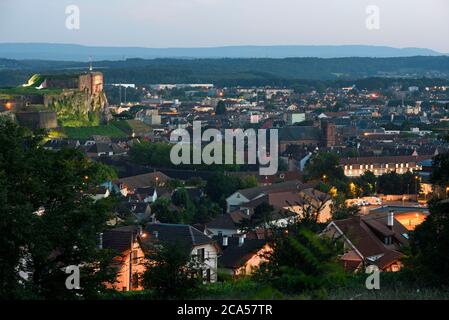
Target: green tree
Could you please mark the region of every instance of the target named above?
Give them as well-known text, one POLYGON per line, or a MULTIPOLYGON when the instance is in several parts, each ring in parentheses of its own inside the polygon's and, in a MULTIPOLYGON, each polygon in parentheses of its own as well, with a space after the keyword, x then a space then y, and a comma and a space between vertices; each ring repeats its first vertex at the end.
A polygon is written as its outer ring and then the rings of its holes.
POLYGON ((209 199, 205 197, 201 199, 197 205, 197 209, 195 213, 194 219, 193 223, 206 223, 216 216, 221 213, 221 209, 219 205, 213 202, 209 199))
POLYGON ((186 208, 189 202, 190 202, 189 195, 186 189, 184 188, 179 188, 173 193, 172 197, 172 201, 176 206, 180 206, 186 208))
POLYGON ((96 163, 97 174, 96 179, 103 182, 107 181, 111 181, 118 178, 117 170, 113 167, 100 162, 96 163))
POLYGON ((164 223, 180 223, 182 219, 182 215, 175 211, 170 208, 171 202, 169 199, 163 198, 158 198, 151 206, 152 213, 155 214, 156 219, 161 222, 164 223))
POLYGON ((256 275, 256 280, 266 283, 283 292, 290 294, 299 294, 308 293, 315 297, 325 297, 326 289, 344 281, 344 272, 341 265, 338 261, 337 254, 339 251, 336 244, 326 237, 320 237, 300 223, 288 227, 288 233, 282 232, 277 236, 272 245, 272 251, 266 254, 265 258, 268 261, 261 265, 256 275))
POLYGON ((112 255, 97 247, 97 236, 106 226, 111 206, 107 200, 94 201, 84 195, 85 191, 103 181, 98 178, 103 176, 101 166, 89 160, 80 152, 74 149, 64 149, 58 152, 48 151, 41 147, 43 135, 39 133, 32 134, 8 120, 0 119, 0 298, 93 298, 105 291, 105 282, 113 282, 115 276, 111 268, 112 255), (68 275, 64 273, 65 266, 80 265, 82 289, 69 291, 65 287, 65 280, 68 275), (27 279, 22 279, 19 273, 25 273, 29 275, 27 279))
POLYGON ((226 114, 226 106, 225 101, 221 100, 220 100, 217 105, 216 108, 216 112, 215 110, 216 115, 222 115, 226 114))
POLYGON ((261 227, 265 229, 269 228, 270 223, 273 221, 273 215, 274 207, 270 205, 265 201, 254 208, 254 212, 249 218, 242 220, 240 224, 240 228, 247 231, 257 229, 255 228, 261 227))
POLYGON ((167 181, 167 188, 170 190, 175 190, 175 189, 183 187, 184 185, 183 181, 178 179, 169 179, 171 180, 167 181))
POLYGON ((131 161, 138 164, 145 165, 160 167, 171 167, 172 165, 170 158, 171 145, 167 143, 155 143, 146 141, 142 141, 144 142, 134 144, 130 149, 129 154, 131 161))
POLYGON ((270 223, 272 221, 273 215, 274 207, 265 202, 263 202, 263 203, 255 207, 253 215, 251 216, 251 220, 254 226, 256 226, 270 223))
POLYGON ((378 177, 378 189, 380 193, 387 194, 392 194, 396 195, 405 194, 414 194, 419 193, 420 189, 420 185, 418 179, 416 175, 410 172, 405 173, 400 175, 395 172, 391 172, 378 177))
POLYGON ((161 243, 153 246, 147 250, 146 255, 148 261, 146 264, 146 270, 143 275, 142 282, 144 288, 154 291, 158 299, 182 299, 187 297, 191 297, 191 293, 200 285, 199 277, 193 276, 198 274, 198 265, 191 258, 190 253, 190 249, 181 244, 169 243, 161 243))
POLYGON ((346 200, 344 196, 342 194, 338 194, 335 198, 334 196, 333 202, 331 206, 331 212, 333 221, 334 220, 339 220, 346 219, 352 217, 357 216, 360 214, 360 210, 358 206, 356 205, 349 206, 346 204, 346 200))
POLYGON ((440 196, 447 197, 448 195, 446 190, 449 186, 449 153, 440 154, 433 158, 433 168, 431 176, 431 182, 437 186, 438 186, 440 196))
POLYGON ((402 189, 401 177, 394 171, 389 173, 381 175, 378 179, 378 189, 379 193, 386 194, 403 194, 402 189))
POLYGON ((377 179, 373 172, 369 171, 365 171, 356 181, 356 183, 361 191, 362 195, 362 196, 375 194, 376 192, 377 179))
POLYGON ((299 211, 297 217, 302 226, 319 233, 321 227, 320 218, 323 211, 331 198, 328 194, 320 192, 316 190, 312 190, 310 195, 304 193, 302 196, 300 201, 295 203, 299 208, 299 211))
POLYGON ((226 206, 225 199, 240 188, 240 179, 237 177, 231 175, 227 175, 221 172, 216 172, 209 177, 207 181, 205 190, 207 195, 209 196, 211 200, 219 204, 223 208, 226 206))
POLYGON ((243 189, 256 187, 258 186, 258 182, 256 177, 253 175, 249 176, 246 176, 241 179, 240 184, 240 189, 243 189))
POLYGON ((342 168, 339 163, 339 158, 337 154, 333 153, 318 153, 310 159, 305 168, 305 178, 308 180, 321 180, 332 183, 336 181, 347 181, 342 168))
POLYGON ((429 206, 430 214, 422 224, 417 226, 411 237, 411 257, 409 261, 417 279, 428 284, 445 286, 449 285, 449 257, 447 253, 449 250, 449 202, 446 200, 434 200, 429 206))

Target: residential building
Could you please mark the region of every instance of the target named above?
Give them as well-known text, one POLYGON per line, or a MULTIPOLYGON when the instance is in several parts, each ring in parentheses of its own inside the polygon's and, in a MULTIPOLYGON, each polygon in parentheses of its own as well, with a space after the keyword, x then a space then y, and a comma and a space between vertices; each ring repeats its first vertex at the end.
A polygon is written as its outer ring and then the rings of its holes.
POLYGON ((308 207, 320 212, 319 219, 320 222, 325 222, 330 219, 332 199, 326 194, 314 189, 309 185, 304 184, 296 180, 297 181, 290 181, 259 187, 244 189, 237 191, 226 199, 228 213, 235 211, 239 211, 243 212, 245 216, 249 217, 253 214, 256 207, 265 202, 274 207, 273 220, 272 222, 279 226, 286 225, 293 222, 297 216, 301 216, 308 207))
POLYGON ((112 186, 115 192, 120 193, 124 196, 126 196, 129 194, 134 194, 138 188, 142 188, 153 187, 153 188, 160 187, 164 187, 170 178, 161 172, 156 171, 154 172, 122 178, 117 179, 113 181, 112 186))
POLYGON ((156 244, 160 244, 169 243, 177 245, 181 248, 188 250, 192 259, 199 263, 199 267, 198 271, 201 275, 204 281, 213 283, 217 281, 218 269, 218 257, 221 252, 220 248, 216 242, 197 229, 189 225, 156 223, 151 223, 146 226, 144 231, 146 235, 145 239, 143 241, 143 247, 147 250, 151 250, 152 246, 156 244))
POLYGON ((266 260, 264 255, 270 252, 271 248, 266 239, 247 238, 246 234, 241 234, 241 235, 229 237, 228 235, 213 237, 221 247, 222 253, 218 260, 219 269, 223 272, 231 275, 235 277, 249 275, 253 274, 254 270, 262 264, 266 260))
POLYGON ((373 172, 377 176, 379 176, 390 172, 394 172, 401 174, 408 172, 413 172, 421 170, 420 162, 424 160, 430 159, 434 156, 427 155, 419 156, 410 155, 412 156, 391 156, 369 157, 364 157, 344 158, 340 159, 340 166, 343 167, 345 175, 349 177, 356 177, 361 176, 364 172, 369 171, 373 172))
POLYGON ((140 242, 143 236, 142 230, 136 226, 126 226, 108 230, 99 235, 99 244, 100 248, 113 250, 117 255, 114 259, 113 265, 117 271, 117 277, 115 283, 109 284, 110 287, 120 291, 127 291, 140 290, 142 289, 141 280, 140 281, 142 275, 145 270, 145 257, 140 242))
POLYGON ((409 244, 409 231, 395 218, 393 210, 387 214, 383 213, 374 213, 358 217, 352 217, 348 219, 331 221, 322 234, 336 240, 337 238, 343 242, 343 251, 340 258, 346 270, 351 271, 364 271, 365 268, 371 265, 375 265, 382 271, 399 271, 403 265, 401 260, 404 256, 402 249, 409 244))

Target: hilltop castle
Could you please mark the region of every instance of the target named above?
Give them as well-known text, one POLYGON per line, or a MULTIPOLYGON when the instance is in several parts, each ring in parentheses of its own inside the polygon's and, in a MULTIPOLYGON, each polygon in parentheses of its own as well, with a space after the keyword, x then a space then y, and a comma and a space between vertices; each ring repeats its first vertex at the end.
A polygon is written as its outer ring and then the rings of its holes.
POLYGON ((94 72, 91 70, 88 72, 75 74, 33 75, 28 82, 20 87, 8 89, 3 89, 0 93, 0 106, 14 115, 19 124, 35 129, 41 128, 48 129, 56 128, 58 126, 82 126, 95 125, 108 122, 110 117, 107 98, 103 90, 104 85, 102 72, 94 72))
POLYGON ((80 91, 85 92, 89 94, 97 94, 103 92, 103 73, 99 72, 88 72, 88 73, 69 75, 59 75, 46 76, 42 83, 40 84, 39 88, 46 89, 76 89, 80 91))

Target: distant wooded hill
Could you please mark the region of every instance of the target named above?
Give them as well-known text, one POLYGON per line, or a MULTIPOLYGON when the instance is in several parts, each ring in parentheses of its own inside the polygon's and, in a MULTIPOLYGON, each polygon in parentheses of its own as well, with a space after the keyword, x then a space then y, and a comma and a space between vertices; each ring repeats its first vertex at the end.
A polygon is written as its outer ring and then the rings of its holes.
MULTIPOLYGON (((98 61, 94 62, 94 68, 104 73, 106 83, 134 83, 140 85, 145 85, 159 83, 213 83, 219 85, 290 85, 307 81, 340 81, 370 78, 406 78, 410 79, 423 78, 434 78, 449 79, 449 57, 445 56, 425 57, 417 57, 387 58, 340 58, 324 59, 320 58, 248 59, 155 59, 148 60, 140 59, 129 59, 121 61, 98 61)), ((34 73, 56 73, 77 72, 88 69, 88 62, 74 62, 0 59, 0 86, 13 86, 23 83, 34 73)))
POLYGON ((189 59, 202 58, 278 58, 301 57, 333 58, 344 57, 398 57, 421 56, 433 56, 443 54, 433 50, 424 48, 397 48, 385 46, 355 45, 285 45, 263 46, 232 46, 185 48, 156 48, 134 47, 109 47, 87 46, 68 44, 34 43, 0 43, 0 57, 14 59, 30 59, 76 61, 88 61, 90 56, 96 61, 105 60, 122 60, 129 58, 153 59, 158 58, 185 58, 189 59))

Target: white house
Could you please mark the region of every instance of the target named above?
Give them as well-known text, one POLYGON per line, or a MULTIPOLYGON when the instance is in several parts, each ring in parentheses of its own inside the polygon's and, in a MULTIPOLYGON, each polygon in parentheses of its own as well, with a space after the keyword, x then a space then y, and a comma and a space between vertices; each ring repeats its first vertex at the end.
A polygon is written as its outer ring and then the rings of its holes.
POLYGON ((199 263, 198 271, 202 274, 203 281, 213 283, 217 281, 218 257, 221 251, 219 245, 213 240, 197 229, 189 225, 156 223, 151 223, 146 226, 145 231, 146 234, 143 246, 150 247, 155 244, 159 244, 170 243, 175 244, 189 251, 192 259, 199 263))

